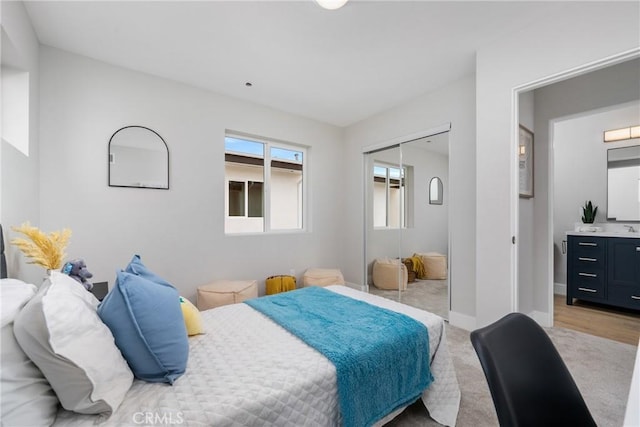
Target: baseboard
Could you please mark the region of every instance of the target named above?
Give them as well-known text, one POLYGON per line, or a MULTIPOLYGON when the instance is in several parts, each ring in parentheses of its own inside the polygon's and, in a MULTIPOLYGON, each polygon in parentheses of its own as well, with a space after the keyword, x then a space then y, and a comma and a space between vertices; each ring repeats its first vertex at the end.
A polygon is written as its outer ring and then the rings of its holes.
POLYGON ((548 312, 543 312, 535 310, 526 314, 534 320, 541 326, 545 327, 549 327, 553 326, 548 312))
POLYGON ((473 331, 476 327, 476 318, 471 316, 451 311, 449 311, 449 321, 450 325, 463 329, 467 331, 473 331))
POLYGON ((567 291, 566 293, 567 286, 566 284, 554 282, 554 294, 565 295, 566 297, 567 291))

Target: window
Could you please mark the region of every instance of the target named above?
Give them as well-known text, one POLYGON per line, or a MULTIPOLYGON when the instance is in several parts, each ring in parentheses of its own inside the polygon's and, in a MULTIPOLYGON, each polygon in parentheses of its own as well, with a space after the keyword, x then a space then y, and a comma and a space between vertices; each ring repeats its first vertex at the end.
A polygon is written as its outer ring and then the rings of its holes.
MULTIPOLYGON (((1 114, 0 118, 2 131, 2 139, 7 142, 28 157, 29 151, 29 73, 9 67, 3 65, 0 70, 0 84, 2 91, 2 97, 0 101, 1 107, 1 114)), ((1 43, 5 42, 4 35, 1 43)), ((12 43, 7 39, 8 44, 12 43)))
POLYGON ((406 174, 405 168, 377 163, 374 166, 374 187, 373 203, 374 213, 373 217, 374 221, 374 227, 397 228, 406 228, 406 222, 405 180, 406 174))
POLYGON ((261 138, 250 138, 232 135, 226 135, 225 140, 225 233, 255 233, 282 230, 302 230, 304 223, 304 167, 307 151, 303 148, 261 138))

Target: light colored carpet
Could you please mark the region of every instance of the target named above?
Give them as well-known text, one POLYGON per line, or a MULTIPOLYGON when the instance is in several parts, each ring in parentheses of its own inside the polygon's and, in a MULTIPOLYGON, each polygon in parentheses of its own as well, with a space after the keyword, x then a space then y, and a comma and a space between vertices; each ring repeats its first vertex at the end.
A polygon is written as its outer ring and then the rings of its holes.
POLYGON ((400 296, 397 290, 381 290, 372 285, 368 288, 370 293, 407 304, 436 314, 446 319, 448 318, 449 304, 447 280, 418 280, 408 284, 407 288, 400 296))
MULTIPOLYGON (((622 427, 636 351, 634 346, 562 328, 547 328, 548 333, 572 374, 596 422, 599 427, 622 427)), ((488 427, 498 426, 497 418, 484 375, 476 354, 470 342, 468 332, 447 323, 447 337, 461 391, 461 403, 457 423, 459 427, 488 427)), ((419 399, 386 426, 410 427, 416 426, 438 426, 439 424, 430 419, 424 406, 419 399)))

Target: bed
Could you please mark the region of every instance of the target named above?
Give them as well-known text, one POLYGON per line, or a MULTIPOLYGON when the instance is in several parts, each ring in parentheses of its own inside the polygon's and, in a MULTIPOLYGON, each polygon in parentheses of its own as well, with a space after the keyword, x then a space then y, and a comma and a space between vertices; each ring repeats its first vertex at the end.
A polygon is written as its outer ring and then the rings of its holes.
MULTIPOLYGON (((336 368, 329 360, 286 330, 246 304, 241 303, 220 307, 202 312, 205 334, 189 338, 190 352, 186 373, 171 386, 135 380, 118 410, 107 419, 60 410, 54 426, 70 426, 93 425, 115 426, 141 424, 161 425, 176 424, 195 426, 243 426, 266 425, 289 426, 333 426, 342 424, 337 395, 336 368)), ((434 380, 421 397, 432 418, 443 425, 455 425, 460 399, 460 393, 454 369, 447 345, 443 319, 433 314, 343 286, 330 286, 325 289, 407 315, 427 326, 429 333, 430 365, 434 380)), ((376 423, 382 425, 398 415, 405 408, 399 408, 376 423)))

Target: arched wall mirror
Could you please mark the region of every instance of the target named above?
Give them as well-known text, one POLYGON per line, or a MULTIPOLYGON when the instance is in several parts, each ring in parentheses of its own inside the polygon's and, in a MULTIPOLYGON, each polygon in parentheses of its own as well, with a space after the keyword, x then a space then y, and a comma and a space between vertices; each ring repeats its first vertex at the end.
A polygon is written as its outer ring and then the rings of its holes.
POLYGON ((144 126, 127 126, 118 130, 111 136, 108 147, 108 185, 112 187, 121 187, 159 189, 169 189, 169 157, 168 146, 162 137, 155 131, 144 126))
POLYGON ((430 182, 429 187, 429 204, 436 205, 443 205, 443 185, 442 180, 438 177, 433 177, 430 182))

